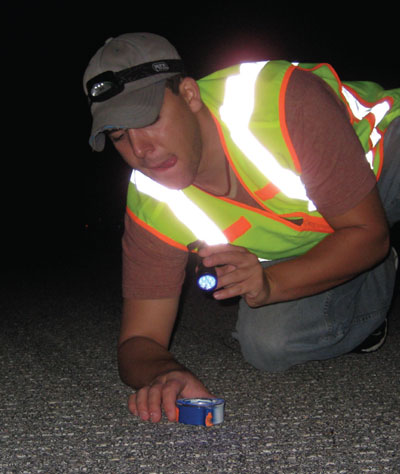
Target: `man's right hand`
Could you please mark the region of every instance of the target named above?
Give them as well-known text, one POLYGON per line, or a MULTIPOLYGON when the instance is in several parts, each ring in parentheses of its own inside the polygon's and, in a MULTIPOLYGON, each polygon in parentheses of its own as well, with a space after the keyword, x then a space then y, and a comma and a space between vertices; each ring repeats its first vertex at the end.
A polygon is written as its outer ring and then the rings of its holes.
POLYGON ((124 300, 124 304, 119 343, 118 354, 119 371, 122 381, 137 391, 129 397, 128 405, 131 412, 142 419, 156 422, 160 421, 163 409, 169 421, 174 421, 176 416, 175 402, 179 398, 194 398, 213 397, 200 380, 175 359, 168 349, 170 338, 175 322, 179 300, 179 296, 175 298, 154 300, 124 300))
POLYGON ((169 421, 176 421, 176 407, 175 403, 178 398, 215 398, 202 383, 188 370, 183 369, 181 370, 174 370, 162 375, 157 376, 150 384, 140 389, 129 397, 128 405, 130 412, 146 421, 159 422, 161 419, 163 410, 169 421))

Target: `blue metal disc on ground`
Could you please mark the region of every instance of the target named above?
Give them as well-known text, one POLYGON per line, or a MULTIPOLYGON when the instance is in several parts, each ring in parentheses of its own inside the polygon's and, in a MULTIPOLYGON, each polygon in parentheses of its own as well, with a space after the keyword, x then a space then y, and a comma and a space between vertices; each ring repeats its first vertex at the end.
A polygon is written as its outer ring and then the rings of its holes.
POLYGON ((177 416, 177 420, 181 423, 194 425, 211 426, 222 423, 224 416, 224 407, 225 403, 224 399, 202 398, 191 398, 187 399, 180 399, 176 401, 177 416))

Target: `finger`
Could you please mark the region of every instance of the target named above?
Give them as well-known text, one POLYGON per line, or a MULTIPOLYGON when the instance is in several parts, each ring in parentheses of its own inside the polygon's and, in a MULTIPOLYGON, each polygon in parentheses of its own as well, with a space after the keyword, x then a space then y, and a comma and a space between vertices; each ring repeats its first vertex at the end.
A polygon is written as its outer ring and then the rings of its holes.
POLYGON ((162 415, 161 409, 162 389, 162 385, 158 383, 151 386, 148 393, 148 397, 149 417, 150 421, 155 422, 160 422, 162 415))
POLYGON ((199 249, 198 253, 200 257, 207 257, 214 254, 228 252, 237 250, 238 251, 243 251, 240 249, 247 250, 242 247, 235 246, 231 244, 220 244, 216 245, 204 246, 200 248, 199 249))
POLYGON ((218 300, 222 300, 238 296, 242 296, 250 307, 257 307, 268 303, 268 300, 270 296, 270 290, 267 282, 263 283, 261 279, 251 280, 228 285, 222 288, 213 293, 213 297, 218 300))
POLYGON ((188 244, 187 247, 189 251, 193 251, 193 250, 201 248, 205 246, 205 245, 204 241, 198 240, 197 240, 193 242, 188 244))
POLYGON ((136 416, 138 416, 138 412, 136 404, 136 393, 134 393, 130 395, 128 399, 128 408, 131 413, 136 416))
POLYGON ((264 281, 261 273, 256 268, 250 267, 246 267, 244 268, 236 268, 234 271, 228 272, 218 277, 218 284, 217 291, 212 295, 217 299, 225 299, 238 296, 243 296, 249 293, 257 293, 262 290, 264 281))
POLYGON ((237 267, 233 265, 231 265, 227 264, 229 265, 219 266, 215 267, 216 272, 219 279, 224 276, 236 270, 237 267))
POLYGON ((141 389, 137 392, 136 393, 136 405, 138 413, 138 415, 141 419, 145 421, 149 420, 150 417, 148 403, 148 395, 149 387, 147 386, 141 389))
POLYGON ((243 295, 243 291, 239 285, 233 285, 235 286, 225 287, 220 290, 218 290, 213 293, 213 297, 217 300, 222 300, 231 298, 243 295))
POLYGON ((237 291, 245 292, 252 287, 254 283, 253 280, 257 273, 250 267, 235 267, 231 265, 222 267, 217 267, 221 270, 217 272, 218 280, 218 285, 217 289, 227 288, 231 287, 235 285, 240 285, 241 289, 237 291))
POLYGON ((169 421, 176 421, 176 401, 182 389, 181 385, 174 382, 170 382, 165 388, 163 392, 162 406, 165 413, 169 421))
POLYGON ((235 248, 233 248, 229 251, 214 253, 202 259, 203 263, 205 267, 215 266, 232 265, 237 267, 242 266, 247 266, 258 263, 257 257, 246 250, 238 250, 235 248))

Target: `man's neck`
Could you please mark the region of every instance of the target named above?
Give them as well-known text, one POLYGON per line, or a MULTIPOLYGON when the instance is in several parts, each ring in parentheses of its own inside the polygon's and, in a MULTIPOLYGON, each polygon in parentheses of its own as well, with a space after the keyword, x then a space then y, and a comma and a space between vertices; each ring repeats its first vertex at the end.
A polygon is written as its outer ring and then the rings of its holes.
POLYGON ((202 133, 203 145, 202 156, 197 175, 193 184, 206 191, 216 195, 225 195, 229 193, 230 189, 229 169, 227 165, 227 160, 221 143, 216 125, 212 116, 208 109, 204 106, 198 117, 202 133))

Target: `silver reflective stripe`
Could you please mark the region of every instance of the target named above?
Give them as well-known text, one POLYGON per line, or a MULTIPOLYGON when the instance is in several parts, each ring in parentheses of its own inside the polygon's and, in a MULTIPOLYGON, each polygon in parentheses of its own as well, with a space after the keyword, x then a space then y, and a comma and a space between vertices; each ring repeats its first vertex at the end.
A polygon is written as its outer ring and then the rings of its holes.
POLYGON ((317 210, 314 204, 307 196, 306 189, 299 176, 292 171, 282 166, 268 149, 258 141, 249 128, 249 123, 254 109, 255 91, 255 84, 260 71, 268 62, 258 62, 254 63, 245 63, 240 66, 239 73, 226 79, 224 102, 220 109, 220 116, 228 128, 233 141, 249 160, 256 166, 258 170, 284 194, 289 198, 302 200, 307 202, 309 211, 317 210))
POLYGON ((132 171, 131 180, 136 187, 138 191, 151 197, 168 205, 176 217, 185 225, 189 228, 196 238, 205 242, 209 245, 214 245, 224 243, 229 243, 224 234, 210 218, 180 190, 172 190, 154 181, 138 171, 132 171))
MULTIPOLYGON (((134 170, 131 175, 131 181, 136 187, 138 191, 151 197, 168 205, 178 220, 180 220, 196 237, 196 238, 205 242, 209 245, 216 245, 230 243, 223 233, 211 219, 181 191, 177 190, 172 190, 154 181, 138 171, 134 170)), ((260 262, 269 260, 258 258, 260 262)))
POLYGON ((372 113, 375 119, 374 127, 376 127, 382 120, 390 109, 391 107, 389 101, 383 101, 372 106, 373 107, 368 107, 362 104, 352 92, 344 85, 342 88, 342 92, 354 116, 359 120, 361 120, 369 114, 372 113))
MULTIPOLYGON (((373 149, 381 139, 382 136, 377 127, 384 117, 390 111, 391 107, 390 103, 387 101, 383 101, 379 103, 375 104, 371 107, 366 106, 360 102, 350 89, 343 85, 341 91, 352 113, 357 120, 361 120, 370 114, 374 118, 373 125, 370 135, 370 138, 373 149)), ((372 150, 369 150, 365 156, 372 169, 373 165, 374 154, 372 150)))

